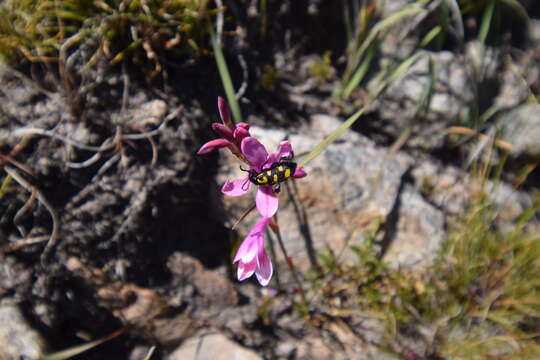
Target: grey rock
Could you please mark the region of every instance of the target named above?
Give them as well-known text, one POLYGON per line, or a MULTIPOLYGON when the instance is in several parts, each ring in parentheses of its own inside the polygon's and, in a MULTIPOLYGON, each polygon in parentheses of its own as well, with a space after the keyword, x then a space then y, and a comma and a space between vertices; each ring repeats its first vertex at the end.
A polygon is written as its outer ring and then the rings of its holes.
POLYGON ((443 213, 435 208, 424 199, 413 186, 407 185, 399 196, 400 205, 396 212, 397 219, 393 220, 396 224, 396 232, 388 249, 385 254, 384 259, 394 266, 399 265, 409 266, 428 265, 435 259, 436 255, 444 240, 446 235, 444 231, 445 221, 443 213))
POLYGON ((464 60, 450 52, 443 51, 436 53, 427 53, 419 58, 398 81, 393 84, 382 97, 382 101, 386 106, 389 101, 394 105, 390 108, 382 106, 377 108, 384 118, 394 119, 397 112, 411 117, 415 109, 431 79, 429 65, 430 59, 435 67, 436 75, 430 107, 428 116, 436 117, 439 121, 443 120, 448 121, 456 119, 460 111, 474 97, 471 88, 468 84, 468 77, 464 60))
POLYGON ((225 335, 218 333, 201 334, 188 340, 168 356, 167 360, 182 360, 186 359, 209 360, 228 360, 232 359, 239 360, 259 360, 263 358, 255 352, 245 348, 230 340, 225 335))
POLYGON ((441 210, 444 214, 453 216, 462 214, 477 194, 483 193, 497 206, 498 212, 497 220, 501 230, 513 228, 513 223, 522 213, 526 209, 534 205, 530 194, 515 189, 511 186, 502 182, 496 183, 490 181, 478 182, 465 171, 452 166, 445 166, 433 161, 422 160, 416 165, 411 173, 417 189, 425 189, 423 194, 432 205, 441 210))
POLYGON ((341 359, 345 359, 344 354, 340 354, 339 352, 336 352, 330 347, 320 338, 314 338, 312 339, 308 339, 304 342, 302 342, 298 345, 297 350, 296 359, 301 360, 306 360, 341 359))
POLYGON ((515 156, 529 156, 534 157, 540 155, 540 123, 540 105, 536 104, 527 104, 518 107, 501 117, 499 121, 502 131, 501 139, 506 141, 512 144, 512 154, 515 156))
POLYGON ((25 319, 20 310, 16 305, 0 305, 0 359, 18 359, 22 358, 32 360, 41 358, 46 352, 47 346, 45 341, 38 332, 31 327, 25 319))
MULTIPOLYGON (((379 121, 376 125, 381 133, 390 135, 397 138, 405 129, 410 128, 412 132, 407 145, 428 148, 439 147, 443 139, 439 136, 432 136, 444 130, 458 119, 461 113, 474 98, 467 70, 467 63, 464 58, 447 51, 442 51, 435 53, 426 52, 417 59, 415 63, 372 104, 371 109, 376 112, 379 121), (431 92, 429 106, 422 114, 421 122, 412 123, 419 104, 423 99, 426 89, 430 86, 431 80, 430 60, 434 67, 435 77, 431 92)), ((370 93, 376 93, 381 86, 380 80, 376 77, 368 83, 367 88, 370 93)))

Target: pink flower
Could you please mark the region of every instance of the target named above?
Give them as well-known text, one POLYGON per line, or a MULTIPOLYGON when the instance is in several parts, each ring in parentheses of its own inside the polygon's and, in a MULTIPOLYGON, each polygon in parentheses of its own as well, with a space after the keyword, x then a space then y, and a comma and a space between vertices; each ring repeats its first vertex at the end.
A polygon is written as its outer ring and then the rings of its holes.
MULTIPOLYGON (((264 169, 268 168, 281 159, 291 157, 292 153, 292 147, 289 141, 282 141, 279 146, 277 152, 269 154, 263 145, 256 139, 252 137, 247 137, 242 140, 241 147, 241 152, 250 165, 249 171, 259 173, 264 169)), ((277 212, 278 206, 278 198, 272 186, 268 185, 266 186, 259 186, 256 196, 256 204, 258 211, 263 218, 270 218, 277 212)), ((245 177, 231 181, 226 181, 222 188, 222 192, 226 195, 231 196, 240 196, 246 194, 249 190, 251 184, 248 173, 245 177)), ((306 172, 298 165, 292 177, 299 178, 306 176, 306 172)))
POLYGON ((212 140, 204 144, 196 154, 204 154, 223 147, 228 147, 231 152, 245 162, 247 162, 241 152, 241 143, 243 139, 249 136, 249 124, 245 123, 238 123, 236 126, 232 123, 229 108, 224 98, 218 97, 218 107, 223 124, 217 123, 212 124, 213 130, 222 137, 220 138, 212 140))
POLYGON ((262 286, 267 286, 273 274, 273 269, 271 261, 264 247, 264 232, 267 225, 271 219, 267 217, 262 217, 255 225, 251 231, 241 244, 232 263, 238 263, 237 274, 238 280, 242 281, 250 277, 255 273, 256 276, 259 282, 262 286))

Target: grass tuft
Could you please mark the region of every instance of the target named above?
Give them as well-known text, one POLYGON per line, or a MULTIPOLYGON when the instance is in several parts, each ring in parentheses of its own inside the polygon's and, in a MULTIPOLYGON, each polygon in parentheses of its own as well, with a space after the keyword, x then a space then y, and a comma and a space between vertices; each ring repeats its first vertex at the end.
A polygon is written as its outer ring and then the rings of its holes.
POLYGON ((199 50, 199 44, 207 33, 204 21, 209 12, 206 0, 168 0, 164 1, 150 0, 145 1, 133 0, 7 0, 0 3, 0 55, 5 61, 16 62, 22 59, 39 63, 58 62, 62 46, 70 39, 77 39, 77 44, 93 44, 93 53, 88 54, 85 66, 94 65, 90 60, 105 55, 111 63, 116 63, 124 59, 128 54, 138 51, 148 61, 154 64, 154 71, 160 72, 159 54, 168 51, 180 54, 196 54, 199 50))

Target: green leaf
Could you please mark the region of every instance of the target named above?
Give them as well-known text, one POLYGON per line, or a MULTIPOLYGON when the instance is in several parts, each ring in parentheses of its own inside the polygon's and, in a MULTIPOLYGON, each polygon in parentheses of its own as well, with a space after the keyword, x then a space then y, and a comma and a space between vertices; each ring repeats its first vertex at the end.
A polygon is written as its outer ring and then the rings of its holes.
POLYGON ((363 79, 377 51, 377 47, 374 42, 369 48, 367 55, 364 59, 362 63, 357 70, 350 81, 348 83, 343 93, 342 98, 345 99, 349 97, 351 93, 355 90, 363 79))
POLYGON ((351 126, 355 123, 365 111, 367 109, 367 105, 363 107, 350 117, 326 138, 313 149, 310 153, 303 157, 299 163, 302 166, 306 164, 317 156, 321 153, 347 130, 351 126))
POLYGON ((223 53, 220 46, 217 41, 213 28, 210 29, 211 40, 215 58, 220 76, 222 81, 229 106, 230 106, 233 117, 236 122, 242 122, 242 117, 239 105, 235 95, 234 87, 228 69, 223 53))
POLYGON ((491 26, 493 19, 494 10, 496 1, 492 0, 493 1, 489 1, 488 5, 486 6, 481 25, 480 30, 478 35, 478 39, 481 43, 485 45, 485 42, 491 26))

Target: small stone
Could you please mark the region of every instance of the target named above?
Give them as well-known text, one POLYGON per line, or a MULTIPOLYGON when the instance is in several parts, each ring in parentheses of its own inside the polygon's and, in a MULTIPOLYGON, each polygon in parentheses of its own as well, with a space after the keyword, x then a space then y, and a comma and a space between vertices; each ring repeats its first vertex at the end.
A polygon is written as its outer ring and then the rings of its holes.
POLYGON ((537 140, 540 139, 540 105, 536 104, 526 104, 516 108, 500 118, 499 123, 502 127, 502 134, 501 139, 512 144, 512 149, 511 151, 514 156, 526 156, 535 157, 540 155, 540 142, 537 140))
POLYGON ((21 359, 36 360, 44 356, 47 346, 44 340, 39 333, 30 326, 19 309, 17 305, 2 305, 0 308, 0 359, 21 359))
POLYGON ((207 334, 201 333, 200 335, 189 339, 172 353, 168 356, 168 360, 182 360, 187 359, 210 360, 228 360, 232 359, 239 360, 260 360, 263 358, 253 351, 243 347, 232 341, 222 334, 216 333, 207 334))

